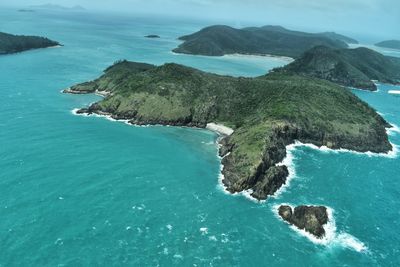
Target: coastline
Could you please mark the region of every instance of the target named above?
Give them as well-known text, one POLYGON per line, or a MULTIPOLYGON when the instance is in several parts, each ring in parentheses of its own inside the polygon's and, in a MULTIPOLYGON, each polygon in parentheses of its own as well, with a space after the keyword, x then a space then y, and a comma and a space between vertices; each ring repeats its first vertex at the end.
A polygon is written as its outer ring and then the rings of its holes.
MULTIPOLYGON (((392 147, 392 150, 386 153, 361 152, 345 149, 332 149, 325 146, 319 147, 313 144, 302 143, 296 139, 294 142, 286 146, 286 157, 280 162, 275 164, 275 166, 287 166, 289 173, 284 184, 272 195, 269 196, 274 199, 279 199, 282 194, 289 188, 291 182, 296 176, 296 172, 294 164, 294 157, 293 152, 299 147, 305 147, 325 153, 350 153, 363 156, 374 157, 397 158, 399 154, 399 147, 395 144, 391 143, 392 147)), ((223 172, 224 166, 222 163, 222 159, 230 154, 230 152, 222 157, 219 154, 221 146, 221 141, 226 137, 232 134, 234 130, 221 124, 209 123, 204 128, 188 126, 173 126, 178 127, 196 129, 203 129, 211 131, 215 133, 219 136, 216 141, 217 149, 217 156, 220 161, 220 167, 217 187, 225 194, 232 196, 242 196, 251 201, 257 203, 263 203, 267 202, 267 199, 258 199, 252 196, 253 191, 250 189, 239 192, 232 193, 228 191, 223 181, 225 178, 223 172)), ((90 114, 86 113, 77 113, 81 109, 76 108, 70 112, 74 115, 87 117, 91 116, 105 118, 110 121, 124 123, 130 126, 139 127, 149 127, 154 126, 167 127, 170 125, 156 124, 140 125, 129 122, 131 120, 114 119, 111 114, 106 113, 102 114, 94 113, 90 114)), ((400 129, 395 125, 390 128, 386 128, 387 134, 391 136, 393 132, 400 133, 400 129)))
POLYGON ((244 54, 236 53, 232 54, 226 54, 220 57, 231 58, 246 58, 263 59, 268 58, 273 59, 286 61, 289 63, 290 63, 296 60, 295 59, 291 57, 285 56, 281 56, 269 54, 244 54))
POLYGON ((220 56, 211 56, 196 54, 191 54, 179 53, 172 51, 170 51, 170 53, 176 56, 192 56, 210 58, 225 58, 230 59, 228 58, 234 59, 232 58, 244 59, 242 58, 251 59, 271 59, 280 60, 290 63, 294 61, 295 59, 285 56, 280 56, 268 54, 241 54, 237 53, 231 54, 227 54, 220 56))

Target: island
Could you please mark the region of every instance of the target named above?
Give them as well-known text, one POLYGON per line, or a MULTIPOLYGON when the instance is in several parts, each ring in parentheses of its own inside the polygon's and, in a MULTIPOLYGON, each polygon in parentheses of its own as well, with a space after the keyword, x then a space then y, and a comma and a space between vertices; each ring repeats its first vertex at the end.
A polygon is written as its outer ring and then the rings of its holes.
POLYGON ((158 35, 153 34, 145 36, 146 38, 155 39, 160 38, 160 36, 158 35))
POLYGON ((377 85, 372 81, 378 81, 382 83, 396 84, 400 84, 400 59, 385 56, 373 50, 362 47, 354 49, 335 49, 324 46, 317 46, 307 51, 300 57, 293 62, 281 68, 276 69, 272 71, 303 75, 328 80, 338 84, 344 86, 373 91, 377 91, 377 85))
POLYGON ((85 11, 87 10, 83 7, 79 5, 76 5, 71 7, 60 5, 48 3, 47 4, 35 5, 30 6, 31 9, 36 9, 45 10, 52 11, 50 10, 57 11, 69 11, 78 12, 85 11))
POLYGON ((311 234, 317 238, 322 239, 325 235, 325 231, 324 227, 328 222, 328 217, 327 208, 323 206, 298 206, 293 209, 287 205, 280 205, 278 212, 280 217, 285 221, 294 226, 311 234))
POLYGON ((385 153, 393 150, 385 130, 391 126, 370 106, 358 98, 348 89, 324 80, 298 75, 275 72, 255 78, 231 77, 204 72, 187 66, 171 63, 159 66, 122 60, 107 68, 102 76, 94 80, 73 86, 63 92, 70 93, 101 93, 107 97, 76 112, 80 114, 94 114, 105 115, 137 125, 160 125, 183 126, 204 128, 211 123, 233 129, 219 139, 223 178, 222 182, 227 190, 232 193, 247 191, 258 200, 266 199, 284 185, 288 176, 288 168, 282 163, 286 155, 286 146, 298 141, 335 149, 347 149, 363 152, 385 153))
POLYGON ((31 9, 18 9, 18 12, 24 12, 28 13, 31 12, 35 12, 35 10, 31 9))
POLYGON ((282 56, 296 58, 300 56, 306 51, 315 46, 322 45, 334 48, 348 48, 348 42, 353 43, 358 42, 348 37, 331 32, 317 33, 308 33, 296 31, 292 31, 279 26, 247 27, 249 28, 238 29, 223 25, 218 25, 205 28, 195 33, 178 38, 184 42, 172 52, 187 54, 213 56, 222 56, 228 54, 267 55, 282 56))
POLYGON ((0 32, 0 55, 16 53, 28 50, 35 49, 51 47, 60 46, 60 43, 56 42, 44 37, 33 36, 15 35, 0 32))
POLYGON ((376 46, 386 48, 395 49, 400 50, 400 40, 386 40, 388 41, 383 41, 376 44, 374 45, 376 46))

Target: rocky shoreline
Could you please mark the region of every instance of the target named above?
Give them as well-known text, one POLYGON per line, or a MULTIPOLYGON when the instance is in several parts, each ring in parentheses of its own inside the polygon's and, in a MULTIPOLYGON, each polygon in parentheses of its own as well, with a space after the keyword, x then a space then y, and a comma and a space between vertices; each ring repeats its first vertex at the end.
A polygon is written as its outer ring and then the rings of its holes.
MULTIPOLYGON (((144 120, 136 117, 132 114, 117 114, 107 111, 102 111, 95 102, 87 108, 83 108, 76 111, 76 114, 107 116, 115 120, 123 120, 130 124, 140 126, 155 125, 174 126, 189 127, 209 129, 218 133, 220 137, 218 139, 219 155, 221 159, 222 169, 221 173, 224 177, 222 182, 226 190, 232 194, 239 193, 245 191, 251 191, 250 196, 259 201, 266 200, 269 196, 273 196, 282 186, 286 184, 289 174, 288 167, 281 163, 287 155, 286 146, 293 144, 297 141, 313 144, 318 147, 326 146, 331 149, 344 149, 353 150, 359 152, 385 153, 392 150, 392 146, 389 142, 381 144, 374 144, 365 140, 349 140, 348 137, 330 136, 325 136, 323 132, 312 133, 288 123, 278 123, 275 125, 271 135, 267 137, 269 141, 262 156, 262 160, 255 173, 251 176, 244 180, 235 173, 236 168, 230 156, 235 147, 235 143, 231 142, 231 132, 222 131, 208 126, 215 123, 200 123, 187 120, 179 121, 144 120)), ((63 91, 64 93, 81 94, 85 94, 83 91, 71 92, 71 88, 63 91)), ((389 123, 387 127, 391 127, 389 123)))
MULTIPOLYGON (((286 146, 293 144, 297 140, 303 143, 308 143, 313 144, 319 147, 325 146, 331 149, 347 149, 362 152, 385 153, 392 150, 392 146, 389 142, 381 144, 373 144, 367 140, 350 140, 345 137, 334 136, 330 137, 324 135, 324 133, 311 133, 290 124, 276 125, 273 133, 269 138, 269 145, 264 152, 261 162, 253 176, 249 177, 244 181, 235 175, 235 171, 234 162, 231 161, 230 154, 236 145, 230 142, 230 138, 227 137, 221 140, 220 155, 222 159, 223 168, 222 173, 225 177, 223 183, 229 192, 236 193, 246 190, 252 190, 251 196, 258 200, 264 200, 273 195, 284 185, 289 174, 287 166, 281 164, 287 154, 286 146)), ((387 127, 391 127, 388 123, 387 127)))

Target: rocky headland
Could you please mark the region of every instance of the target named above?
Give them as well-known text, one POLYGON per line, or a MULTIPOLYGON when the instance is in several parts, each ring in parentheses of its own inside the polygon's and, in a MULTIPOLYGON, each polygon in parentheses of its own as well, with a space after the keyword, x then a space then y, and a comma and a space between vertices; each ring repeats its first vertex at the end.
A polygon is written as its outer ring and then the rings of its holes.
POLYGON ((375 46, 386 48, 395 49, 400 50, 400 40, 385 40, 387 41, 383 41, 375 44, 375 46))
POLYGON ((161 66, 125 61, 120 61, 105 70, 104 74, 96 80, 72 86, 64 92, 69 93, 96 93, 103 92, 106 97, 102 100, 78 111, 78 113, 107 115, 115 119, 126 120, 133 124, 142 125, 152 125, 156 124, 207 128, 211 123, 224 126, 235 131, 219 140, 223 167, 223 183, 229 192, 234 193, 250 190, 254 198, 262 200, 273 194, 285 183, 288 176, 288 168, 281 163, 286 155, 286 146, 298 140, 302 142, 337 149, 341 148, 364 152, 386 153, 392 149, 385 130, 391 126, 367 104, 352 94, 350 90, 323 80, 291 74, 274 73, 254 78, 238 78, 213 74, 176 64, 166 64, 161 66))
POLYGON ((0 55, 5 54, 9 54, 21 52, 28 50, 35 49, 51 47, 60 46, 60 43, 56 42, 44 37, 33 36, 15 35, 0 32, 0 55))

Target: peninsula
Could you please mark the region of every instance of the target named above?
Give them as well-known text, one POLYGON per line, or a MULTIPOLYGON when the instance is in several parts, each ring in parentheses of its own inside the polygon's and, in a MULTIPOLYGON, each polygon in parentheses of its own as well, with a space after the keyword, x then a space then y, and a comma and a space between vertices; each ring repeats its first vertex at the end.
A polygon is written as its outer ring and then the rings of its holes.
POLYGON ((173 50, 174 52, 188 54, 212 56, 222 56, 228 54, 237 54, 266 55, 285 56, 295 58, 299 57, 306 51, 315 46, 322 45, 334 48, 347 48, 349 43, 357 43, 357 41, 348 37, 331 32, 317 33, 308 33, 296 31, 292 31, 279 26, 250 27, 241 29, 236 29, 228 26, 220 25, 205 28, 195 33, 178 38, 184 42, 179 47, 173 50))
POLYGON ((386 48, 395 49, 400 50, 400 40, 386 40, 388 41, 383 41, 376 44, 374 45, 376 46, 386 48))
POLYGON ((15 35, 0 32, 0 55, 5 54, 17 53, 20 52, 33 49, 52 47, 61 45, 57 42, 44 37, 33 36, 15 35))
POLYGON ((351 87, 368 90, 376 91, 377 88, 373 80, 384 83, 395 84, 400 84, 400 59, 385 56, 373 50, 362 47, 354 49, 334 49, 324 46, 317 46, 307 51, 299 58, 284 67, 273 70, 279 72, 295 74, 313 77, 328 80, 343 86, 351 87))
POLYGON ((161 66, 125 61, 119 61, 105 70, 102 76, 94 80, 73 86, 64 92, 69 93, 101 93, 107 96, 102 100, 78 111, 81 114, 95 114, 106 115, 138 125, 152 125, 156 124, 205 128, 210 123, 227 126, 235 131, 230 135, 220 139, 220 154, 223 166, 223 183, 229 192, 234 193, 249 190, 254 198, 262 200, 275 193, 286 181, 288 174, 287 166, 281 163, 286 155, 286 146, 298 140, 302 142, 337 149, 341 148, 364 152, 368 151, 384 153, 392 149, 385 128, 391 127, 379 114, 347 89, 324 80, 287 73, 271 73, 262 77, 250 78, 223 76, 205 72, 178 64, 166 64, 161 66))

